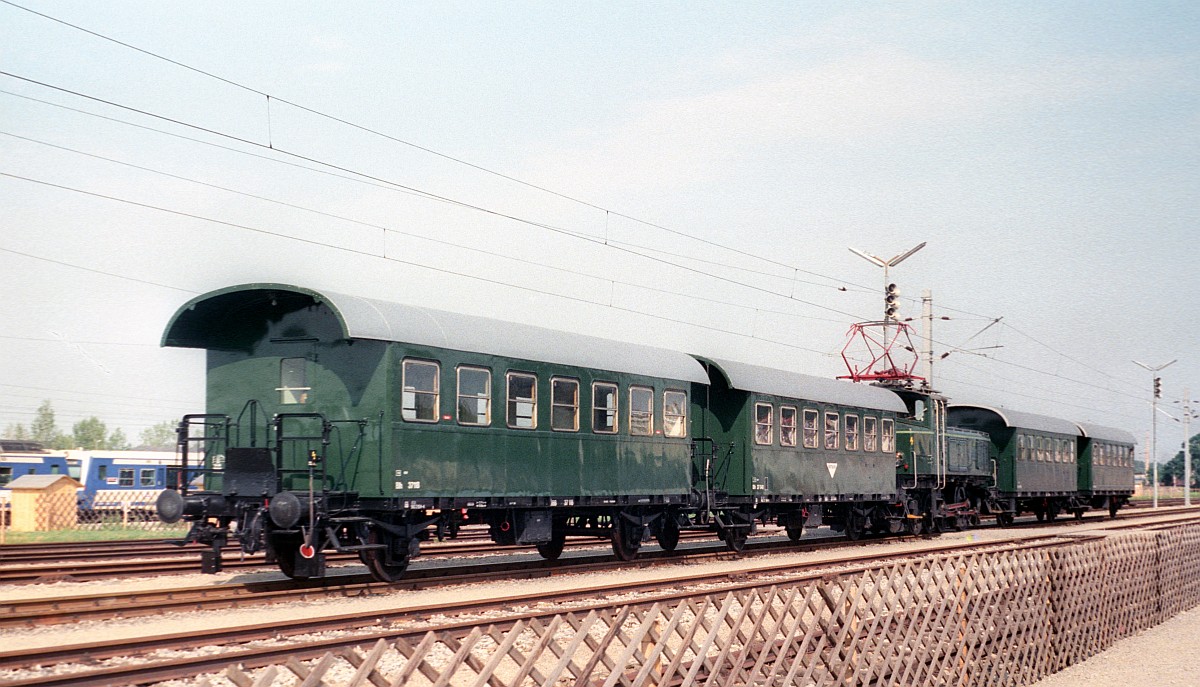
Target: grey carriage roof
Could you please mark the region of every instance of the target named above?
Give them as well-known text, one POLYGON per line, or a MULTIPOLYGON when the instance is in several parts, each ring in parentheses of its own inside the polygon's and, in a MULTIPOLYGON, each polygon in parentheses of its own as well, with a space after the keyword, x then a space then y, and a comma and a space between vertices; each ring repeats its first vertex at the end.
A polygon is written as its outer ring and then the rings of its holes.
POLYGON ((1052 417, 994 407, 969 404, 952 404, 947 406, 948 412, 957 408, 972 408, 985 410, 994 413, 1002 419, 1008 427, 1013 428, 1047 432, 1077 436, 1081 435, 1080 426, 1073 422, 1052 417))
POLYGON ((326 291, 316 291, 290 285, 264 283, 235 286, 208 293, 193 299, 178 310, 164 333, 163 345, 197 345, 174 335, 177 322, 202 301, 243 291, 292 292, 308 295, 329 305, 340 320, 344 336, 349 339, 368 339, 416 344, 523 359, 707 384, 706 370, 691 356, 679 352, 558 331, 545 328, 326 291))
POLYGON ((1076 423, 1080 429, 1084 436, 1105 441, 1130 444, 1136 444, 1136 438, 1129 432, 1121 429, 1108 427, 1087 423, 1076 423))
POLYGON ((870 409, 906 412, 906 406, 895 393, 878 387, 835 380, 732 361, 710 359, 709 361, 723 372, 733 388, 791 398, 870 409))

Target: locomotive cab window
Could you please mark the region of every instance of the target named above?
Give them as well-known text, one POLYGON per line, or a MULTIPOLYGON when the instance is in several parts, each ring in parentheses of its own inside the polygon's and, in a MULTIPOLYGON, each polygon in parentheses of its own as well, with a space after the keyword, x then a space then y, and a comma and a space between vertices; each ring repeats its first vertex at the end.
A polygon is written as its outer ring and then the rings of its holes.
POLYGON ((482 426, 490 425, 491 371, 484 368, 462 366, 458 368, 457 391, 457 417, 459 424, 465 425, 482 426))
POLYGON ((818 448, 819 444, 819 431, 818 427, 819 415, 818 410, 808 409, 803 410, 803 444, 805 448, 818 448))
POLYGON ((629 390, 629 431, 630 435, 647 436, 652 435, 654 430, 653 415, 653 390, 647 387, 631 386, 629 390))
POLYGON ((795 447, 797 444, 797 409, 789 406, 782 406, 780 409, 780 445, 787 447, 795 447))
POLYGON ((507 423, 509 427, 523 429, 536 429, 536 406, 537 376, 530 374, 511 372, 507 376, 507 392, 508 404, 507 423))
POLYGON ((579 431, 579 380, 563 378, 551 378, 551 397, 552 405, 551 428, 556 431, 579 431))
POLYGON ((824 416, 825 428, 825 449, 830 450, 835 450, 839 448, 839 414, 835 412, 826 412, 824 416))
POLYGON ((663 402, 664 435, 668 437, 681 438, 687 435, 687 393, 680 391, 668 390, 664 392, 663 402))
POLYGON ((870 416, 864 416, 863 421, 864 451, 870 452, 874 452, 878 450, 878 422, 876 417, 870 416))
POLYGON ((756 444, 763 445, 770 445, 773 441, 773 406, 768 403, 755 403, 755 432, 754 439, 756 444))
POLYGON ((280 363, 280 385, 276 389, 280 394, 280 404, 285 405, 303 404, 307 402, 308 393, 311 389, 307 382, 307 358, 300 357, 298 358, 283 358, 280 363))
POLYGON ((616 384, 597 382, 593 384, 592 427, 594 432, 611 434, 618 432, 618 388, 616 384))
POLYGON ((892 454, 895 450, 895 433, 894 420, 887 418, 883 418, 881 422, 882 431, 881 440, 881 447, 883 452, 892 454))
POLYGON ((440 367, 438 363, 414 360, 404 360, 402 367, 402 417, 405 421, 434 423, 438 421, 439 403, 439 375, 440 367))

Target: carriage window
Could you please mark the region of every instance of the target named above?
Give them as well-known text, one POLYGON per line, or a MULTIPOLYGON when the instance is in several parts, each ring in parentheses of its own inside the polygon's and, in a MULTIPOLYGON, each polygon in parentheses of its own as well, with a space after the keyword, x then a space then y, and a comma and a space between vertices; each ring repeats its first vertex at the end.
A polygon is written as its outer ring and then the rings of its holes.
POLYGON ((536 375, 511 372, 507 376, 507 389, 508 407, 507 420, 508 426, 513 428, 530 429, 536 428, 536 375))
POLYGON ((12 475, 13 467, 0 467, 0 486, 8 484, 12 479, 12 475))
POLYGON ((437 422, 439 402, 439 364, 425 361, 404 360, 402 371, 402 416, 404 420, 418 422, 437 422))
POLYGON ((134 484, 134 469, 130 468, 128 469, 119 469, 119 486, 126 487, 132 487, 134 484))
POLYGON ((756 444, 763 445, 768 445, 772 443, 773 439, 773 405, 766 403, 755 403, 755 432, 754 439, 756 444))
POLYGON ((551 429, 559 431, 577 431, 579 427, 579 382, 573 379, 557 378, 552 378, 551 383, 552 408, 551 429))
POLYGON ((629 388, 629 431, 630 435, 647 436, 653 434, 653 392, 651 388, 634 386, 629 388))
POLYGON ((803 445, 807 448, 815 448, 819 447, 818 420, 819 415, 818 411, 806 408, 803 412, 803 445))
POLYGON ((895 452, 895 435, 894 420, 885 417, 882 422, 881 448, 883 452, 890 453, 895 452))
POLYGON ((859 428, 859 417, 856 415, 845 415, 845 449, 854 451, 858 450, 859 428))
POLYGON ((154 468, 145 468, 140 470, 140 487, 154 487, 156 482, 155 472, 156 472, 154 468))
POLYGON ((687 396, 686 392, 668 390, 664 392, 664 407, 663 411, 664 427, 664 434, 668 437, 674 437, 681 438, 686 436, 687 432, 687 396))
POLYGON ((797 411, 795 407, 784 406, 780 408, 780 441, 781 445, 794 448, 797 444, 797 411))
POLYGON ((825 449, 830 450, 836 450, 839 446, 839 415, 835 412, 826 412, 824 416, 825 428, 825 449))
POLYGON ((463 425, 486 426, 490 424, 491 371, 483 368, 469 367, 458 367, 457 394, 457 418, 459 423, 463 425))
POLYGON ((303 404, 307 402, 308 392, 312 389, 307 383, 306 367, 307 359, 302 358, 285 358, 280 361, 280 386, 275 389, 281 393, 280 403, 284 405, 303 404))
POLYGON ((870 416, 864 416, 863 420, 864 432, 864 451, 873 452, 878 450, 877 432, 878 430, 877 418, 870 416))
POLYGON ((617 420, 618 404, 618 388, 616 384, 596 382, 593 386, 592 418, 593 422, 593 431, 599 433, 616 433, 618 429, 617 420))

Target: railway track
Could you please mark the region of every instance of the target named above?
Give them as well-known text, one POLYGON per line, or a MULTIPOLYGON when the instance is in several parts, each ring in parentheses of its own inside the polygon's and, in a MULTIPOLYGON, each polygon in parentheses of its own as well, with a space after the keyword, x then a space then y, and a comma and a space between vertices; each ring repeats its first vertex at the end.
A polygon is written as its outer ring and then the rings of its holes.
POLYGON ((478 625, 480 614, 488 614, 488 624, 545 618, 564 612, 565 605, 580 614, 612 604, 611 598, 643 595, 654 601, 673 602, 696 594, 699 588, 719 585, 723 591, 761 585, 773 578, 794 581, 821 575, 832 566, 845 573, 849 566, 873 567, 887 561, 913 556, 989 549, 1032 548, 1061 544, 1060 535, 1019 535, 1010 541, 984 543, 970 542, 924 547, 919 551, 887 552, 871 551, 798 565, 795 561, 773 565, 760 565, 745 573, 705 572, 581 586, 555 592, 539 591, 530 594, 467 600, 448 604, 418 605, 367 614, 355 613, 146 637, 133 641, 123 640, 95 642, 30 652, 0 653, 0 670, 17 670, 63 663, 94 665, 85 675, 75 672, 63 676, 45 675, 5 682, 6 687, 77 685, 126 685, 184 678, 215 671, 234 663, 250 668, 281 662, 289 657, 300 661, 329 651, 406 636, 415 638, 432 630, 438 632, 462 630, 478 625), (225 646, 223 653, 117 665, 105 665, 113 659, 146 656, 158 651, 189 650, 204 646, 225 646), (346 633, 335 638, 297 639, 305 635, 334 631, 346 633), (431 628, 427 619, 433 615, 449 618, 473 617, 442 622, 431 628), (246 645, 260 640, 272 640, 278 645, 266 647, 246 645), (527 606, 535 609, 514 613, 510 610, 527 606), (502 619, 493 614, 508 609, 502 619))
MULTIPOLYGON (((13 544, 0 546, 0 584, 12 584, 109 579, 141 575, 162 575, 195 573, 199 567, 199 545, 180 546, 161 540, 114 540, 59 544, 13 544)), ((533 546, 499 546, 491 543, 485 526, 466 526, 454 540, 424 542, 421 556, 429 558, 482 555, 535 551, 533 546)), ((247 571, 274 567, 267 564, 263 554, 244 554, 233 544, 223 552, 222 566, 227 570, 247 571)), ((356 556, 331 554, 327 558, 333 564, 357 562, 356 556)), ((593 539, 572 539, 567 546, 576 548, 596 545, 593 539)), ((1182 505, 1183 498, 1159 499, 1162 507, 1182 505)), ((712 539, 707 533, 684 533, 683 539, 712 539)), ((1149 503, 1133 502, 1128 507, 1134 510, 1150 509, 1149 503)))

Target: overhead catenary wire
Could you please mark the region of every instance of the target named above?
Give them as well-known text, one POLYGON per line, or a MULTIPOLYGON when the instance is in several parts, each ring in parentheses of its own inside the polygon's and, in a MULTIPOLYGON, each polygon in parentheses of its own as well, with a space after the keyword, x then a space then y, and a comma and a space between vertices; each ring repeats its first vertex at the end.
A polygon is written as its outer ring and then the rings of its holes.
MULTIPOLYGON (((36 11, 7 0, 0 0, 11 6, 86 33, 101 39, 106 40, 146 55, 192 71, 217 80, 229 85, 263 96, 267 100, 268 110, 268 117, 271 99, 295 108, 386 139, 478 170, 518 184, 550 194, 592 208, 603 211, 607 214, 619 217, 681 236, 747 257, 792 270, 801 271, 828 279, 834 280, 834 278, 799 268, 785 263, 706 239, 673 229, 654 222, 649 222, 633 216, 609 209, 588 201, 496 171, 415 143, 353 122, 280 97, 262 90, 256 89, 228 78, 192 66, 114 38, 36 11)), ((162 118, 174 123, 193 127, 211 134, 227 136, 226 134, 202 127, 196 127, 168 118, 162 118)), ((1032 339, 1036 342, 1061 355, 1066 359, 1087 368, 1086 364, 1064 355, 1036 339, 1032 339)), ((1049 373, 1025 366, 1019 367, 1064 379, 1070 379, 1060 375, 1049 373)), ((263 145, 235 136, 229 136, 234 140, 252 145, 263 145)), ((278 150, 268 134, 268 142, 266 147, 271 150, 278 150)), ((307 159, 321 165, 326 163, 299 155, 300 159, 307 159)), ((688 269, 687 267, 666 261, 664 262, 680 269, 688 269)), ((412 189, 415 194, 430 197, 430 195, 416 189, 412 189)), ((126 108, 148 116, 157 116, 132 108, 126 108)), ((100 102, 119 107, 124 107, 113 103, 98 98, 100 102)), ((828 307, 806 301, 797 301, 818 307, 828 307)), ((474 209, 487 212, 487 209, 467 204, 474 209)), ((535 222, 509 217, 518 221, 524 221, 530 224, 539 225, 535 222)), ((452 199, 437 198, 446 202, 461 203, 452 199)), ((632 249, 632 254, 649 257, 644 254, 632 249)), ((836 310, 832 311, 854 317, 854 315, 836 310)), ((778 296, 783 295, 769 290, 763 290, 778 296)), ((943 306, 943 309, 954 311, 956 309, 943 306)), ((727 304, 737 307, 747 307, 736 304, 727 304)), ((745 284, 740 285, 756 288, 745 284)), ((359 173, 347 170, 354 174, 359 173)), ((543 266, 553 269, 552 266, 543 266)))
MULTIPOLYGON (((456 270, 441 268, 361 250, 288 235, 283 233, 140 202, 4 172, 0 172, 0 176, 42 185, 97 198, 126 204, 141 208, 212 223, 344 252, 360 256, 378 259, 486 283, 590 305, 595 305, 707 330, 770 343, 793 349, 829 356, 830 352, 813 349, 788 342, 764 338, 700 323, 649 313, 628 307, 511 283, 456 270)), ((0 248, 0 250, 71 267, 79 267, 63 261, 53 260, 14 250, 0 248)), ((117 274, 83 267, 92 272, 149 284, 153 283, 117 274)), ((167 287, 191 293, 196 292, 176 287, 167 287)))

